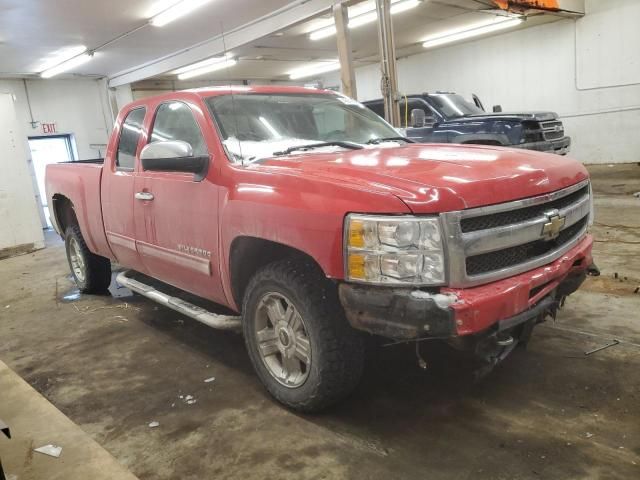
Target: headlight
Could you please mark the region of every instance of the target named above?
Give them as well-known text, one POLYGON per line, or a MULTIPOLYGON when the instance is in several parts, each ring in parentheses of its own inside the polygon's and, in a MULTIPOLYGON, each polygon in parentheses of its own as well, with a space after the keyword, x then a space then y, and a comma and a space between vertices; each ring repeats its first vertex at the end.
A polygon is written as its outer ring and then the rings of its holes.
POLYGON ((346 217, 345 234, 346 280, 379 284, 440 285, 445 284, 445 265, 440 226, 438 218, 422 218, 402 216, 380 216, 351 214, 346 217))

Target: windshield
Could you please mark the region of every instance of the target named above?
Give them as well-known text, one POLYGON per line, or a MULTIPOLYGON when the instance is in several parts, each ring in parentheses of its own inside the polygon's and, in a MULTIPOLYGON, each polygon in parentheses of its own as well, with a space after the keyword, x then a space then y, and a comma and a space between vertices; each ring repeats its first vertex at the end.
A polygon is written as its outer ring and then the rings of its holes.
MULTIPOLYGON (((272 156, 277 152, 296 146, 330 142, 351 142, 364 145, 370 140, 399 136, 398 132, 374 113, 361 104, 342 95, 324 94, 235 94, 209 97, 206 101, 217 123, 225 145, 234 162, 254 161, 272 156)), ((328 146, 314 151, 333 151, 341 148, 338 146, 328 146)))
POLYGON ((453 118, 468 115, 481 114, 486 113, 473 103, 466 100, 460 95, 456 94, 429 94, 429 99, 444 116, 448 118, 453 118))

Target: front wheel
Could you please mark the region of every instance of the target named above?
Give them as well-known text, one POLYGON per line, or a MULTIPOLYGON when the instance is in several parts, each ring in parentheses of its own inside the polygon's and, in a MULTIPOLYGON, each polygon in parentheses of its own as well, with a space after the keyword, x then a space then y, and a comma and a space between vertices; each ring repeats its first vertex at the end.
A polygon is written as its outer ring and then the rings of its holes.
POLYGON ((314 264, 305 261, 283 260, 267 265, 252 278, 245 295, 243 309, 243 323, 245 342, 254 367, 260 379, 268 391, 280 402, 294 409, 305 412, 319 411, 345 398, 358 384, 362 373, 364 361, 364 347, 361 334, 349 326, 340 307, 335 285, 328 281, 314 264))
POLYGON ((88 248, 78 226, 74 225, 67 227, 65 234, 65 245, 68 262, 74 279, 80 291, 84 293, 104 293, 108 288, 111 281, 111 265, 110 260, 104 257, 93 254, 88 248))

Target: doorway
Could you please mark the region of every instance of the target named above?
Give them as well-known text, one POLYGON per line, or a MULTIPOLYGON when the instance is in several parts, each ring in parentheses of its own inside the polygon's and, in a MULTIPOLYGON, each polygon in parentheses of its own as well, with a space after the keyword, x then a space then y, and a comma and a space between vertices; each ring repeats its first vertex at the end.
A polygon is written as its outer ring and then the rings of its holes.
POLYGON ((30 137, 28 141, 30 149, 35 178, 38 189, 37 194, 38 203, 41 207, 46 224, 43 223, 43 228, 52 228, 49 210, 48 201, 45 189, 45 170, 47 165, 55 163, 74 161, 75 159, 71 135, 54 135, 56 136, 30 137))

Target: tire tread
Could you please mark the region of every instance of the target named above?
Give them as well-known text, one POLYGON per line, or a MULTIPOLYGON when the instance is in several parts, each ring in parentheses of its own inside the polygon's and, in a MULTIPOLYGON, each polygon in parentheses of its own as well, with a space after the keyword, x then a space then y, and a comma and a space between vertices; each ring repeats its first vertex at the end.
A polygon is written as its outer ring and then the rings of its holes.
MULTIPOLYGON (((305 322, 313 321, 316 334, 321 341, 320 352, 312 353, 312 358, 320 357, 318 381, 306 397, 298 401, 292 401, 281 394, 281 389, 275 380, 270 378, 263 382, 272 395, 280 402, 296 410, 309 413, 320 411, 342 400, 354 390, 360 381, 364 365, 364 345, 361 334, 353 329, 348 323, 338 299, 337 286, 329 281, 314 263, 305 259, 293 259, 289 258, 271 263, 259 270, 249 282, 243 302, 243 312, 248 312, 251 294, 262 282, 271 281, 284 283, 307 302, 306 308, 312 313, 313 319, 305 318, 305 322)), ((247 340, 247 347, 254 363, 263 361, 251 350, 251 345, 247 340)), ((245 320, 245 341, 251 333, 249 323, 245 320)))
POLYGON ((69 238, 72 236, 76 239, 84 257, 87 268, 85 275, 85 280, 84 285, 77 284, 82 293, 104 293, 108 288, 111 282, 111 263, 109 259, 92 253, 87 246, 80 229, 78 225, 70 225, 65 232, 65 245, 70 267, 71 269, 71 264, 68 249, 69 238))

